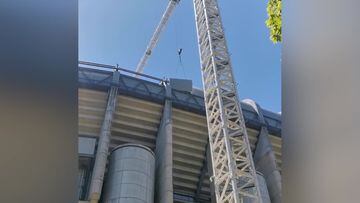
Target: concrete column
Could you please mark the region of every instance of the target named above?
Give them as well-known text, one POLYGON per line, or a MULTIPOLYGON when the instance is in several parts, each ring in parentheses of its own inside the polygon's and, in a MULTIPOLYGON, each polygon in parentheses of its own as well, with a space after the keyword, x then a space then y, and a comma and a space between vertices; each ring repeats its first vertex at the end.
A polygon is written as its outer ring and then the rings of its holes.
POLYGON ((115 71, 113 74, 113 78, 111 87, 109 93, 106 109, 103 122, 101 127, 95 160, 93 171, 91 179, 89 193, 89 197, 90 203, 98 203, 100 198, 102 189, 104 176, 107 160, 110 142, 111 136, 111 127, 113 116, 115 109, 118 92, 118 87, 117 87, 119 79, 119 72, 115 71))
POLYGON ((267 130, 262 128, 258 140, 258 142, 254 156, 254 160, 255 164, 257 170, 263 174, 265 179, 271 201, 273 203, 281 203, 281 175, 276 163, 275 155, 272 149, 271 143, 269 139, 267 130))
POLYGON ((251 105, 258 115, 260 120, 263 124, 261 128, 256 147, 254 157, 254 163, 257 171, 261 172, 266 181, 266 183, 271 201, 273 203, 281 203, 281 176, 280 171, 277 165, 276 160, 269 137, 267 128, 265 122, 264 116, 263 116, 261 108, 258 104, 251 100, 246 100, 245 102, 251 105))
POLYGON ((173 203, 173 161, 173 146, 172 123, 172 113, 171 90, 171 86, 167 83, 165 84, 166 96, 162 117, 157 136, 155 154, 156 160, 155 165, 156 169, 155 191, 155 203, 173 203))

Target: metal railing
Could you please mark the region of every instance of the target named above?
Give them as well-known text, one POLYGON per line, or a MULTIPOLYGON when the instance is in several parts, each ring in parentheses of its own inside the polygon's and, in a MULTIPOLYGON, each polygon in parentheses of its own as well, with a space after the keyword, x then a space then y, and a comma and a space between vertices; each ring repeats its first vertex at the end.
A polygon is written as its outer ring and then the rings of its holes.
POLYGON ((159 82, 163 82, 167 80, 145 74, 136 72, 137 71, 132 71, 128 69, 122 68, 117 65, 116 66, 112 65, 103 64, 91 62, 81 61, 79 61, 79 67, 84 68, 94 69, 98 69, 108 71, 116 71, 114 70, 121 71, 123 75, 124 73, 130 76, 137 75, 138 77, 142 77, 148 79, 154 80, 159 82))

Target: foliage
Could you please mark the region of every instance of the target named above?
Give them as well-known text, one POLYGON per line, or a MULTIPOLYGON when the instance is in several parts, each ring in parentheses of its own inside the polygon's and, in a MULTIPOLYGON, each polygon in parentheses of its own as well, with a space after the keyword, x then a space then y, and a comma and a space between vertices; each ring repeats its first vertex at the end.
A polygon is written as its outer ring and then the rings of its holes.
POLYGON ((267 7, 268 18, 265 22, 270 31, 270 38, 273 43, 281 42, 282 40, 282 13, 281 15, 282 9, 282 4, 281 0, 269 0, 267 7))

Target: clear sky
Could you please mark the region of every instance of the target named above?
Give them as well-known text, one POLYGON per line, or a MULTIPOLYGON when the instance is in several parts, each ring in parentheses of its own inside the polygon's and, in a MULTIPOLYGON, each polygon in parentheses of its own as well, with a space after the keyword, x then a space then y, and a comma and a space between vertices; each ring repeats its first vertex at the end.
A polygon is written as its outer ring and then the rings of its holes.
MULTIPOLYGON (((144 52, 149 41, 169 1, 166 0, 79 0, 79 60, 116 65, 128 69, 135 70, 136 66, 144 52)), ((281 111, 281 72, 280 57, 281 45, 275 45, 269 40, 268 31, 264 23, 267 17, 266 10, 267 0, 218 0, 228 45, 236 80, 238 84, 240 99, 250 98, 256 101, 264 108, 276 112, 281 111)), ((167 26, 161 36, 158 45, 154 50, 145 69, 144 73, 159 77, 192 79, 194 87, 202 87, 199 58, 192 0, 182 0, 176 8, 167 26), (183 48, 181 66, 177 52, 179 48, 183 48)))

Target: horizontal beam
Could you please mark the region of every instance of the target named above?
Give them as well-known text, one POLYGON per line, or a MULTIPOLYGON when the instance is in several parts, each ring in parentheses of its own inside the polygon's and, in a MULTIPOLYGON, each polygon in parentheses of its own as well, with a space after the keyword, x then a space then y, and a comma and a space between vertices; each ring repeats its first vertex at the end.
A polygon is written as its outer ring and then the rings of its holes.
POLYGON ((84 68, 90 68, 90 69, 95 67, 107 69, 114 70, 118 70, 133 74, 144 77, 155 80, 162 82, 165 80, 160 78, 155 77, 145 74, 134 71, 129 70, 124 68, 121 68, 117 66, 103 64, 90 62, 80 61, 79 60, 79 64, 84 65, 91 66, 89 67, 81 67, 84 68))

